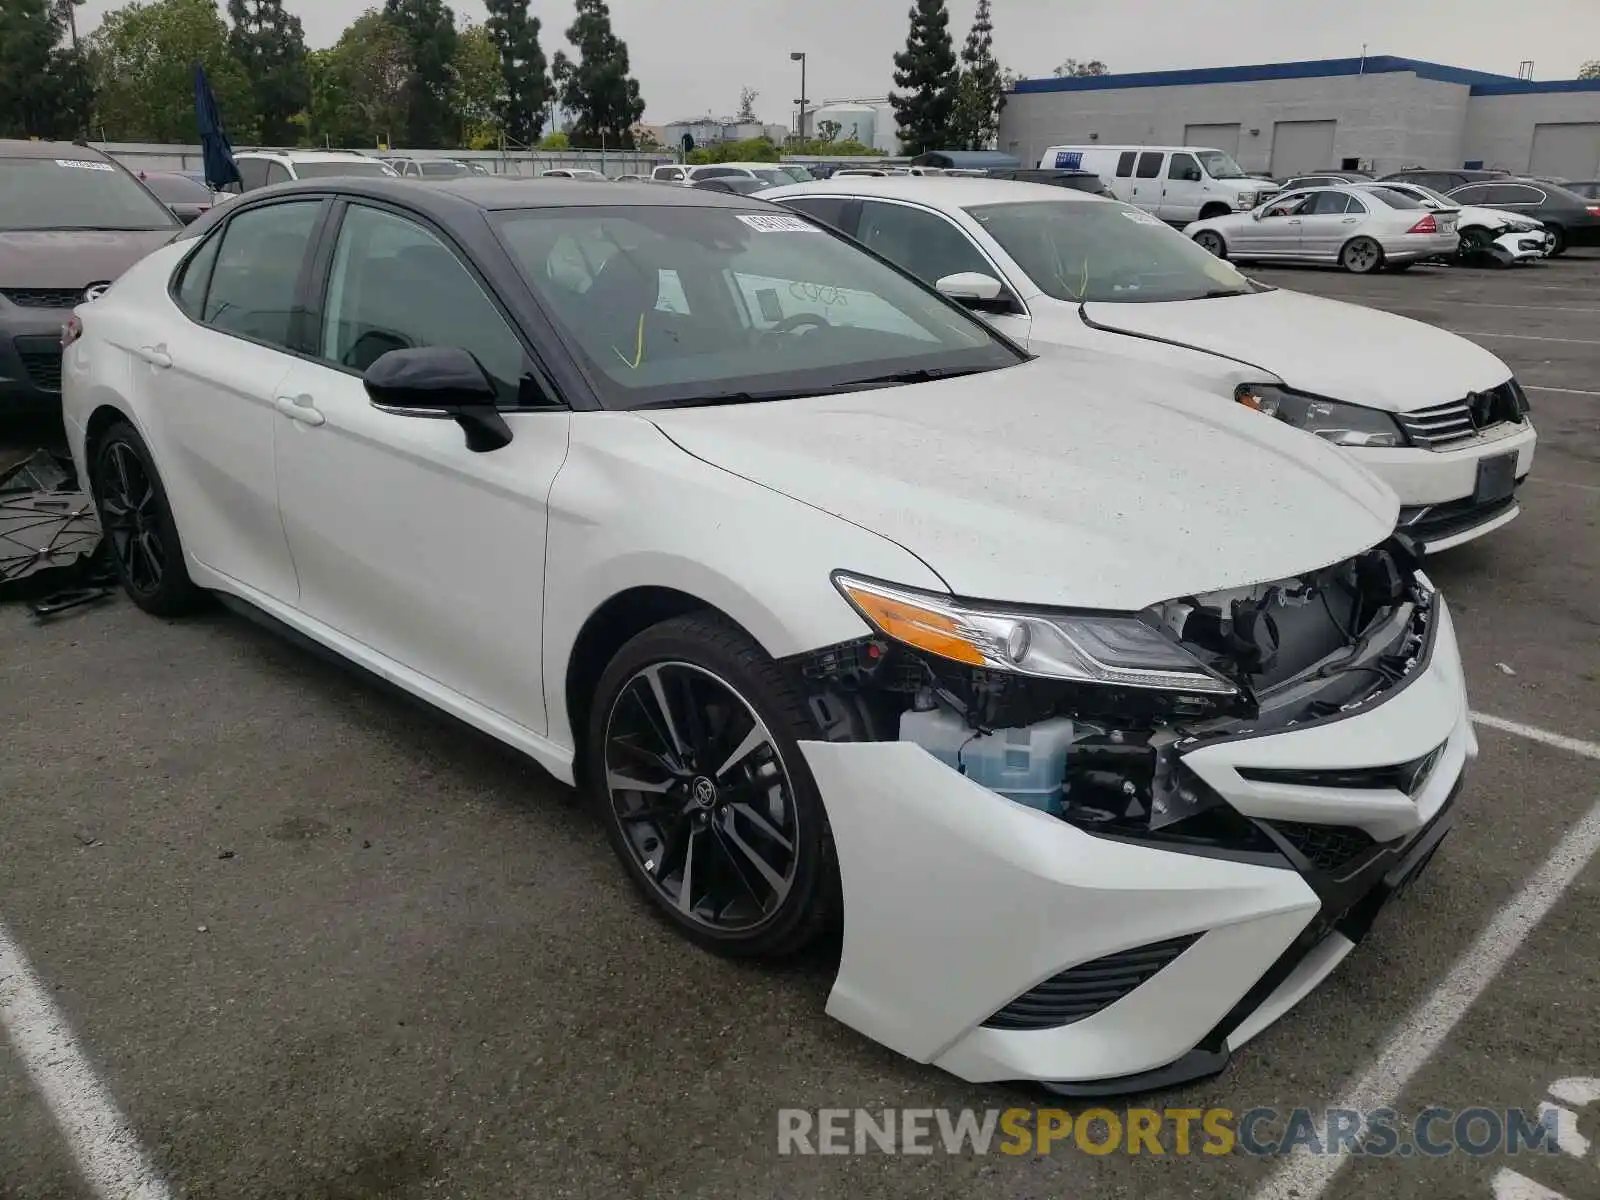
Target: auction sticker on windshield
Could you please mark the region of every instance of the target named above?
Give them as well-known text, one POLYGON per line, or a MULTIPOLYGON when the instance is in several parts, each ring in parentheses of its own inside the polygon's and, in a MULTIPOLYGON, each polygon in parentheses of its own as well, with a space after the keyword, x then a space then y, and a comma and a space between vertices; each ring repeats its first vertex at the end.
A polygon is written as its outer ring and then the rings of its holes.
POLYGON ((800 218, 786 215, 752 214, 736 214, 737 219, 759 232, 821 232, 820 228, 800 218))
POLYGON ((57 165, 64 168, 111 172, 116 170, 111 164, 82 160, 55 160, 57 165))

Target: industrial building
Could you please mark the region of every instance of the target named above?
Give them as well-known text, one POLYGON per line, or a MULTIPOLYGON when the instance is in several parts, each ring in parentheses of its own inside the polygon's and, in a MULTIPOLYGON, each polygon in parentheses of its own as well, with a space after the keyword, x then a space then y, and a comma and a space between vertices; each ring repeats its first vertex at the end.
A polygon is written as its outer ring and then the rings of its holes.
POLYGON ((1049 145, 1090 143, 1196 145, 1225 150, 1247 171, 1286 176, 1342 167, 1385 173, 1415 166, 1493 168, 1576 180, 1600 178, 1600 80, 1533 81, 1388 55, 1260 65, 1021 81, 1009 95, 1000 120, 998 148, 1034 163, 1049 145))
POLYGON ((887 96, 875 96, 861 99, 833 99, 808 110, 805 117, 806 127, 813 137, 821 136, 826 126, 837 125, 836 141, 854 140, 892 156, 899 153, 897 117, 887 96))

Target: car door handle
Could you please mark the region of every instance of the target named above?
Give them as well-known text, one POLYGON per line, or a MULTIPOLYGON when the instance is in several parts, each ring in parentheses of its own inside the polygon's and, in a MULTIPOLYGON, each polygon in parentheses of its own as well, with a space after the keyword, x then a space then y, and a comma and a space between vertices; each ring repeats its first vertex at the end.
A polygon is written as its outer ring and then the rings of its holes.
POLYGON ((275 407, 282 414, 294 420, 313 426, 319 426, 325 423, 326 417, 315 407, 313 397, 303 394, 296 396, 280 396, 275 399, 275 407))
POLYGON ((173 361, 165 346, 141 347, 136 352, 141 359, 152 366, 161 369, 167 369, 172 367, 173 361))
POLYGON ((1354 224, 1359 222, 1359 218, 1355 217, 1346 217, 1342 219, 1342 224, 1354 224))

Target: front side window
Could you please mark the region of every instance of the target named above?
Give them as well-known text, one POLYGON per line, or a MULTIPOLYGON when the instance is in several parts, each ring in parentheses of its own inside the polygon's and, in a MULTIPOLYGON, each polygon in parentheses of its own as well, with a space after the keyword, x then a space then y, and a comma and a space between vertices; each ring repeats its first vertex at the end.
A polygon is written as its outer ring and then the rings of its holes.
POLYGON ((1198 182, 1203 178, 1197 160, 1191 155, 1183 153, 1173 154, 1168 174, 1169 179, 1177 181, 1187 181, 1198 182))
POLYGON ((44 231, 75 230, 133 231, 177 228, 178 223, 171 212, 120 167, 103 160, 0 157, 0 231, 44 231))
POLYGON ((1268 204, 1262 214, 1264 219, 1287 217, 1304 211, 1304 207, 1310 202, 1311 197, 1304 193, 1296 193, 1288 196, 1278 198, 1268 204))
POLYGON ((297 179, 349 177, 393 177, 398 174, 384 162, 370 160, 324 161, 297 162, 295 168, 297 179))
POLYGON ((289 349, 300 276, 321 208, 321 201, 295 201, 268 205, 234 215, 223 232, 220 251, 205 300, 202 321, 218 330, 289 349))
POLYGON ((498 235, 608 408, 627 408, 760 397, 822 394, 889 382, 904 372, 968 373, 1017 364, 1024 357, 969 314, 799 215, 756 209, 652 205, 502 211, 491 215, 498 235))
POLYGON ((963 232, 942 216, 910 207, 868 200, 863 203, 856 234, 858 241, 931 285, 949 274, 972 272, 993 276, 996 270, 963 232))
POLYGON ((1252 286, 1237 270, 1147 213, 1124 204, 1071 201, 1042 201, 978 206, 967 210, 1043 292, 1058 299, 1074 302, 1162 302, 1251 294, 1252 286))
POLYGON ((1119 178, 1127 178, 1132 176, 1137 158, 1136 151, 1127 151, 1120 155, 1115 174, 1119 178))
POLYGON ((472 274, 437 236, 412 220, 359 204, 348 209, 341 228, 328 287, 321 355, 330 364, 362 373, 384 354, 394 350, 434 346, 458 347, 470 351, 495 383, 503 403, 517 403, 525 370, 525 354, 521 343, 472 274))

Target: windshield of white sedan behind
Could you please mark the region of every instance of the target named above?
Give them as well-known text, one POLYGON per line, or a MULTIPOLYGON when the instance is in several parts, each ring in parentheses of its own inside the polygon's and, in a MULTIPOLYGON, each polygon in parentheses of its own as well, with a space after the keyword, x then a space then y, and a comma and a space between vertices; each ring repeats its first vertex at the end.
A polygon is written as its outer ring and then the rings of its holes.
POLYGON ((1118 203, 1087 201, 1043 201, 976 206, 966 209, 1047 296, 1073 302, 1169 302, 1251 294, 1255 289, 1237 270, 1144 211, 1118 203))
POLYGON ((604 404, 616 408, 741 401, 822 394, 992 370, 1021 362, 1025 357, 965 311, 800 215, 775 210, 667 205, 511 210, 494 214, 499 234, 541 303, 579 356, 604 404))

